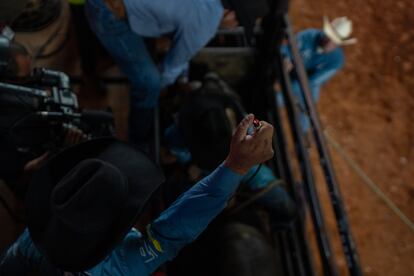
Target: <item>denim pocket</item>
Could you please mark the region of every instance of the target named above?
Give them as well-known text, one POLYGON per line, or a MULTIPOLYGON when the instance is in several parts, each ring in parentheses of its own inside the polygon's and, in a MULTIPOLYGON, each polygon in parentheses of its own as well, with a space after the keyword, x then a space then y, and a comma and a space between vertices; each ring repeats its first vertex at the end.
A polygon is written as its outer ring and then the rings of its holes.
POLYGON ((126 19, 122 20, 117 18, 105 5, 102 0, 87 0, 85 7, 85 12, 91 27, 97 35, 118 35, 130 31, 130 28, 126 19))

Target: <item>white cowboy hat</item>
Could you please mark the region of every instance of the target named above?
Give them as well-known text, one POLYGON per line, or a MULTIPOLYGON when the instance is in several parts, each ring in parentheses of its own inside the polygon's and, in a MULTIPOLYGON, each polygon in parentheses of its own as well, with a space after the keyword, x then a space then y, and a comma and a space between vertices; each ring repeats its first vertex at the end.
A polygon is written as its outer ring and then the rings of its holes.
POLYGON ((324 15, 324 27, 323 25, 324 32, 332 41, 338 45, 351 45, 357 43, 357 39, 355 38, 348 38, 351 36, 352 32, 352 21, 347 18, 348 17, 341 17, 334 19, 331 23, 326 15, 325 17, 324 15))

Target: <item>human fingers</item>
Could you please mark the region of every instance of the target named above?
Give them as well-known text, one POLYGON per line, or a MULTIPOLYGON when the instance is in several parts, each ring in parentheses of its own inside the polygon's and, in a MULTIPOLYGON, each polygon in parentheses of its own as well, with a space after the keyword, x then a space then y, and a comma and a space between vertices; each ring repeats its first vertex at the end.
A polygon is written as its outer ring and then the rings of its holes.
POLYGON ((44 154, 39 157, 29 161, 29 163, 28 161, 24 167, 24 171, 27 172, 31 172, 36 170, 40 168, 42 164, 46 161, 49 156, 49 152, 45 152, 44 154))
POLYGON ((253 122, 254 118, 254 116, 253 114, 249 114, 240 122, 233 136, 236 141, 240 141, 244 140, 247 134, 249 127, 253 122))

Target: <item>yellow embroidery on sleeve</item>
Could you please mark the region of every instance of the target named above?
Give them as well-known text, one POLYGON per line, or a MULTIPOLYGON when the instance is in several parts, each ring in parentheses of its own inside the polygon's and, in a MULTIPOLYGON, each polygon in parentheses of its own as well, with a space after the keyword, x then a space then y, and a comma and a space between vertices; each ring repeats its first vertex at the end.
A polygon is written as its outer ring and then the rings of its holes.
POLYGON ((146 231, 147 229, 147 234, 150 240, 154 246, 157 251, 162 252, 163 252, 161 245, 158 240, 155 239, 152 234, 150 229, 151 225, 148 225, 146 231))

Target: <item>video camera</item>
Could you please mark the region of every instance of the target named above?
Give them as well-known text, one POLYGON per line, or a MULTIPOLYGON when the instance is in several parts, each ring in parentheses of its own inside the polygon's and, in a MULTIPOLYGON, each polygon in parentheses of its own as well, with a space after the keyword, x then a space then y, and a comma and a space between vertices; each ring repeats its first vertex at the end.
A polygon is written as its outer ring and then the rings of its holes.
POLYGON ((10 74, 9 64, 13 62, 10 43, 5 43, 4 36, 0 36, 0 178, 8 178, 20 173, 26 162, 38 157, 46 151, 55 152, 63 147, 66 133, 68 129, 75 127, 79 129, 90 138, 105 136, 114 136, 113 116, 110 112, 87 110, 80 109, 76 95, 71 88, 70 79, 65 73, 42 68, 35 68, 25 80, 17 83, 10 74))

